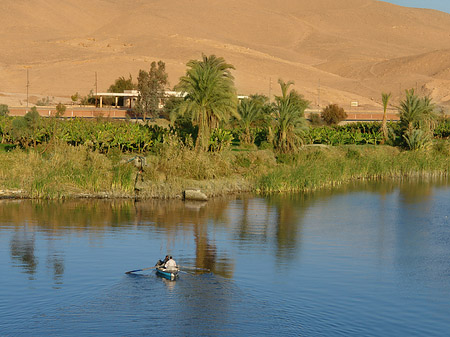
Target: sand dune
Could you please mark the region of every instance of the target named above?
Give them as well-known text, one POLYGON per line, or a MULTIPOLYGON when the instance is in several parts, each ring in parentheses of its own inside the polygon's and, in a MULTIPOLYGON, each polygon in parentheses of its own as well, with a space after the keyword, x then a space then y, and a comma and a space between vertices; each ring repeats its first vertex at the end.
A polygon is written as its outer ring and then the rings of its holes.
POLYGON ((239 92, 243 94, 257 93, 278 94, 277 79, 294 80, 295 86, 315 106, 332 102, 347 107, 355 100, 367 108, 379 107, 381 91, 392 91, 395 102, 405 89, 416 88, 421 93, 431 95, 438 104, 450 105, 450 15, 438 11, 406 8, 375 0, 277 0, 193 0, 189 1, 133 0, 2 0, 0 4, 0 41, 3 47, 0 57, 0 101, 12 105, 24 104, 27 68, 30 76, 30 92, 34 97, 48 96, 63 101, 76 92, 85 94, 94 89, 96 72, 98 91, 105 91, 118 76, 137 75, 139 69, 148 69, 151 62, 160 59, 166 62, 170 83, 174 85, 185 70, 187 60, 200 57, 202 53, 222 56, 236 67, 235 76, 239 92))

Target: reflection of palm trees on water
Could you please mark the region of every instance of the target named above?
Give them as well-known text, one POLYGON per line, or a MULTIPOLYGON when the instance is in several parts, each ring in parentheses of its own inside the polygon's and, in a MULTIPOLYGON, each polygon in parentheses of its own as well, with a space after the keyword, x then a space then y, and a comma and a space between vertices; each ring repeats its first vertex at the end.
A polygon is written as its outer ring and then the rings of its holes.
MULTIPOLYGON (((195 261, 184 261, 189 265, 208 269, 224 277, 233 277, 234 263, 211 237, 218 226, 225 227, 237 234, 236 240, 241 243, 258 241, 262 245, 270 244, 274 238, 277 258, 288 258, 294 255, 300 244, 303 218, 307 209, 317 200, 345 193, 361 190, 361 184, 350 184, 341 188, 316 192, 308 194, 281 195, 264 198, 243 197, 214 199, 206 203, 185 203, 180 200, 167 201, 153 200, 135 202, 131 200, 99 200, 56 202, 46 201, 23 201, 7 204, 0 208, 0 221, 18 224, 10 243, 11 259, 32 278, 36 272, 39 260, 35 250, 36 232, 43 228, 49 237, 61 237, 66 231, 75 232, 88 232, 93 239, 102 238, 107 231, 100 229, 112 227, 126 227, 132 224, 142 229, 146 227, 156 228, 167 236, 168 240, 179 231, 192 232, 195 244, 195 261), (24 219, 38 219, 24 224, 24 219)), ((432 193, 432 188, 428 182, 420 182, 414 185, 400 183, 400 196, 403 202, 421 205, 425 208, 432 193)), ((52 240, 48 240, 47 268, 51 269, 56 283, 61 283, 65 271, 63 253, 50 245, 52 240)), ((394 184, 374 182, 362 185, 364 191, 384 194, 391 193, 394 184)))
POLYGON ((37 259, 35 255, 35 234, 24 231, 16 231, 11 240, 10 245, 11 256, 14 261, 18 262, 18 266, 23 268, 24 272, 28 274, 30 279, 34 279, 34 273, 35 275, 38 263, 37 259))

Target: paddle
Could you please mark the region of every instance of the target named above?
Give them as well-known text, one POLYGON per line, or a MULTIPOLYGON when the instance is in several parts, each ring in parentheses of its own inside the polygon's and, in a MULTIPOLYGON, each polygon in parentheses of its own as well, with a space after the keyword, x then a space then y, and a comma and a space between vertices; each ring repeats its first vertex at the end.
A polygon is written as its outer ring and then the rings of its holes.
POLYGON ((210 271, 210 269, 201 268, 193 267, 183 266, 179 266, 179 268, 187 269, 196 270, 210 271))
POLYGON ((125 272, 125 274, 130 274, 130 273, 142 271, 147 270, 153 269, 159 266, 155 266, 153 267, 152 267, 140 269, 133 270, 125 272))

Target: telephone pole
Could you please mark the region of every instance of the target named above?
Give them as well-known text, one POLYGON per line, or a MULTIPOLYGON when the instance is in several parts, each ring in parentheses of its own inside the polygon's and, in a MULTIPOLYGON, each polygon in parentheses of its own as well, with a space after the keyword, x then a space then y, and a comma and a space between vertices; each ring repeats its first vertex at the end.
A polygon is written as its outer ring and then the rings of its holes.
POLYGON ((271 101, 271 91, 272 87, 271 76, 269 79, 269 104, 271 101))
POLYGON ((26 105, 28 109, 29 103, 29 85, 30 87, 29 78, 29 70, 27 67, 27 78, 26 87, 27 101, 27 105, 26 105))
POLYGON ((320 80, 319 78, 318 85, 318 100, 317 105, 319 111, 320 109, 320 80))
POLYGON ((95 72, 95 107, 97 107, 97 103, 98 85, 97 76, 97 72, 95 72))

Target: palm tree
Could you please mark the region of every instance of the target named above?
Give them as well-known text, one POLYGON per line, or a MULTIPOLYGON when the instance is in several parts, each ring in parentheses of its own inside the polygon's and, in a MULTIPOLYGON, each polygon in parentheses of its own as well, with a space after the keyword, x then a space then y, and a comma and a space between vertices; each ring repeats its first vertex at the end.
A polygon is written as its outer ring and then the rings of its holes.
POLYGON ((382 128, 385 142, 388 138, 387 121, 387 108, 389 101, 391 97, 391 93, 382 93, 383 113, 383 115, 382 128))
POLYGON ((403 138, 405 139, 407 145, 410 149, 414 149, 426 147, 430 142, 432 133, 438 117, 435 111, 435 106, 429 97, 420 98, 415 94, 414 89, 406 90, 406 98, 401 103, 399 107, 400 123, 403 138))
POLYGON ((198 149, 206 150, 208 146, 210 134, 212 129, 218 127, 220 122, 227 121, 233 115, 237 115, 236 109, 237 99, 234 83, 234 78, 231 73, 231 69, 236 69, 230 64, 226 63, 222 57, 217 57, 214 55, 208 56, 202 55, 202 61, 192 60, 186 64, 189 68, 184 76, 180 78, 180 83, 174 88, 186 94, 184 100, 177 108, 177 113, 182 115, 189 114, 194 122, 199 128, 197 141, 196 145, 198 149))
POLYGON ((261 95, 254 95, 247 98, 245 98, 240 101, 237 108, 237 111, 240 118, 236 120, 236 124, 243 130, 241 137, 241 142, 245 144, 252 144, 254 141, 254 136, 250 129, 258 124, 262 124, 266 121, 268 114, 266 114, 267 109, 268 105, 268 97, 261 95))
POLYGON ((435 106, 429 97, 425 97, 421 98, 416 95, 413 89, 406 91, 406 98, 401 103, 399 108, 400 118, 400 124, 403 130, 421 129, 424 128, 430 130, 432 130, 435 120, 436 122, 437 116, 435 112, 435 106))
POLYGON ((304 97, 294 90, 289 91, 289 87, 294 84, 292 81, 285 82, 279 78, 278 82, 281 88, 282 94, 281 96, 275 96, 275 102, 273 106, 274 112, 274 148, 283 153, 291 152, 297 149, 301 141, 299 135, 306 126, 306 121, 304 117, 304 111, 309 106, 309 102, 303 98, 304 97))

